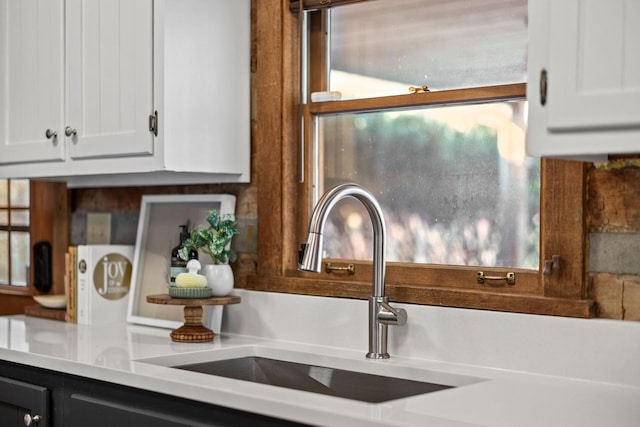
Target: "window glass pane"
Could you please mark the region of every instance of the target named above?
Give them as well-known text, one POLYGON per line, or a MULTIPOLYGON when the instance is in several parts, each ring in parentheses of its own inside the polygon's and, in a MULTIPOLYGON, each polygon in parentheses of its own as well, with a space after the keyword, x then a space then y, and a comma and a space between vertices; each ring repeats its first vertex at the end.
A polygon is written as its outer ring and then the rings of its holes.
POLYGON ((12 226, 29 226, 29 210, 23 209, 17 210, 11 210, 11 222, 12 226))
POLYGON ((29 233, 25 232, 12 232, 10 238, 12 247, 11 250, 11 284, 15 286, 26 286, 28 282, 27 269, 30 264, 29 239, 29 233))
POLYGON ((5 209, 0 209, 0 226, 7 226, 8 224, 8 211, 5 209))
MULTIPOLYGON (((355 182, 369 189, 378 199, 384 211, 387 228, 387 257, 388 261, 508 267, 538 268, 539 202, 539 160, 524 156, 526 101, 436 108, 397 112, 379 112, 325 116, 320 118, 323 165, 320 181, 321 193, 342 182, 355 182)), ((357 259, 371 259, 371 251, 369 218, 356 202, 335 208, 327 223, 324 256, 357 259)))
POLYGON ((18 206, 25 207, 29 206, 29 180, 10 180, 10 204, 14 207, 18 206))
POLYGON ((0 207, 6 207, 8 204, 8 180, 4 179, 0 179, 0 207))
POLYGON ((330 90, 342 92, 342 100, 407 93, 410 86, 428 85, 431 90, 454 89, 526 82, 527 14, 527 0, 522 0, 379 0, 331 8, 330 45, 330 90))
POLYGON ((8 244, 8 232, 4 231, 0 231, 0 284, 5 285, 9 285, 9 265, 8 261, 9 257, 8 244))

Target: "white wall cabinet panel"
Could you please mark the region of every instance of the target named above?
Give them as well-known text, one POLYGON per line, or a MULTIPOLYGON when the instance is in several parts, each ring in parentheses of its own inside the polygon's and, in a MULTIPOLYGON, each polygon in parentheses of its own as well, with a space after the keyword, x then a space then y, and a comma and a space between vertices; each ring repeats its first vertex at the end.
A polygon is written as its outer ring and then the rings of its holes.
POLYGON ((582 159, 603 159, 609 154, 640 152, 640 25, 640 3, 636 0, 565 0, 561 1, 538 0, 529 2, 529 57, 528 66, 529 132, 528 153, 537 156, 555 156, 582 159))
POLYGON ((63 85, 64 81, 64 4, 62 0, 30 1, 0 0, 0 164, 63 160, 65 153, 59 129, 63 119, 64 93, 63 85), (45 137, 48 128, 50 132, 57 132, 57 137, 45 137))
MULTIPOLYGON (((4 116, 0 125, 4 135, 16 135, 13 139, 4 137, 0 153, 0 177, 63 178, 72 186, 150 185, 229 182, 249 182, 250 173, 250 0, 30 0, 0 0, 0 6, 8 10, 22 4, 58 4, 58 50, 48 55, 58 67, 57 74, 48 72, 40 66, 30 31, 17 42, 15 38, 6 42, 11 47, 1 60, 13 74, 0 74, 6 87, 13 87, 14 79, 25 92, 2 101, 13 117, 4 116), (24 120, 40 108, 55 116, 56 139, 44 139, 45 127, 24 120), (36 136, 39 143, 56 146, 55 155, 45 155, 45 150, 29 145, 36 136), (150 131, 150 116, 157 112, 158 127, 150 131), (42 84, 29 73, 44 74, 42 84), (31 62, 25 64, 21 53, 24 49, 31 62), (33 85, 46 86, 44 96, 33 85), (49 111, 49 97, 57 102, 49 111), (8 122, 17 131, 5 131, 8 122), (54 78, 58 79, 57 86, 47 84, 54 78)), ((17 31, 11 23, 0 17, 1 31, 17 31)), ((33 19, 31 30, 38 35, 39 20, 33 19)))
POLYGON ((153 135, 148 129, 148 116, 153 109, 152 54, 152 0, 87 1, 77 0, 66 0, 67 24, 67 125, 76 130, 76 135, 68 142, 69 158, 76 159, 99 157, 113 157, 153 153, 153 135))
POLYGON ((220 173, 231 174, 241 171, 245 181, 249 181, 250 137, 250 0, 189 0, 189 7, 184 7, 184 0, 168 0, 155 3, 155 21, 163 25, 162 30, 155 33, 156 86, 154 95, 160 118, 160 134, 163 138, 168 158, 172 159, 177 170, 192 171, 213 169, 220 173), (190 147, 187 141, 197 143, 190 147))

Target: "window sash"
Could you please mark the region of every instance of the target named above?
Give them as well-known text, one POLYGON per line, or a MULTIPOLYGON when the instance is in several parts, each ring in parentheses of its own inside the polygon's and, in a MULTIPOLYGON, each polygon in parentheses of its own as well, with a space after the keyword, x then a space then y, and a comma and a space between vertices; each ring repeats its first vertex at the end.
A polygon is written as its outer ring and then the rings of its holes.
MULTIPOLYGON (((318 185, 315 181, 314 169, 319 167, 317 156, 313 142, 318 116, 345 113, 380 111, 399 109, 423 108, 431 106, 477 104, 493 102, 501 102, 526 99, 526 83, 517 83, 494 86, 447 90, 377 97, 321 102, 311 102, 303 105, 303 121, 304 137, 302 152, 306 154, 301 171, 307 183, 300 203, 307 207, 305 218, 309 217, 313 202, 320 195, 311 193, 317 191, 318 185)), ((326 40, 328 29, 327 11, 308 13, 309 41, 309 92, 327 90, 328 75, 326 40)), ((449 272, 438 276, 434 282, 441 286, 461 288, 477 289, 477 272, 488 268, 470 267, 464 275, 464 280, 460 275, 460 268, 455 267, 456 275, 449 272)), ((520 269, 517 277, 521 278, 514 287, 503 282, 492 283, 492 290, 509 293, 539 293, 536 272, 520 269)), ((387 272, 387 280, 407 281, 402 269, 389 268, 387 272)), ((433 277, 433 271, 453 267, 446 265, 430 265, 426 277, 433 277)), ((404 267, 420 270, 420 264, 404 263, 404 267)), ((414 275, 408 283, 426 284, 414 275)), ((360 266, 360 270, 366 269, 361 262, 348 261, 360 266)), ((344 280, 358 280, 358 277, 345 277, 344 280)), ((304 222, 297 227, 304 230, 304 222)), ((387 263, 391 268, 395 263, 387 263)), ((341 260, 332 260, 340 264, 341 260)))
POLYGON ((521 100, 526 99, 526 83, 464 89, 460 89, 382 97, 337 101, 317 102, 305 104, 305 112, 311 115, 344 113, 349 112, 363 112, 396 109, 409 109, 413 107, 421 107, 443 105, 462 105, 466 104, 521 100))

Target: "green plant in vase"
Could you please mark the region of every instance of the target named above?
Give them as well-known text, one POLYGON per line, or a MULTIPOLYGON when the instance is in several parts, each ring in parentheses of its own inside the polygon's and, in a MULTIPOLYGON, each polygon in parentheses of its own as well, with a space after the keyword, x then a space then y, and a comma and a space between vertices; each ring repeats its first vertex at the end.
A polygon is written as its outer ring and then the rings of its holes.
POLYGON ((207 218, 208 226, 204 227, 200 226, 191 230, 190 235, 183 243, 179 251, 179 256, 184 260, 188 260, 189 252, 193 250, 208 254, 211 258, 214 264, 227 264, 236 260, 237 256, 236 252, 230 248, 230 243, 234 235, 238 233, 237 223, 233 214, 227 214, 221 215, 217 210, 211 210, 207 218))

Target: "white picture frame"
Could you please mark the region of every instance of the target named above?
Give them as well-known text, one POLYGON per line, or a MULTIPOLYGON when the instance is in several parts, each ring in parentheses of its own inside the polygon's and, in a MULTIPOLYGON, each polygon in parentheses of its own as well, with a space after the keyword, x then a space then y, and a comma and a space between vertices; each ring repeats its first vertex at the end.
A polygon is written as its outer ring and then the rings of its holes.
MULTIPOLYGON (((216 209, 222 215, 235 212, 236 196, 227 194, 183 194, 179 195, 144 195, 142 199, 135 246, 127 316, 127 322, 165 328, 175 329, 184 324, 183 306, 171 306, 147 303, 146 299, 147 295, 168 293, 171 251, 179 243, 180 225, 188 223, 189 229, 200 226, 205 226, 209 211, 216 209)), ((208 313, 204 313, 203 319, 209 319, 208 313)))

